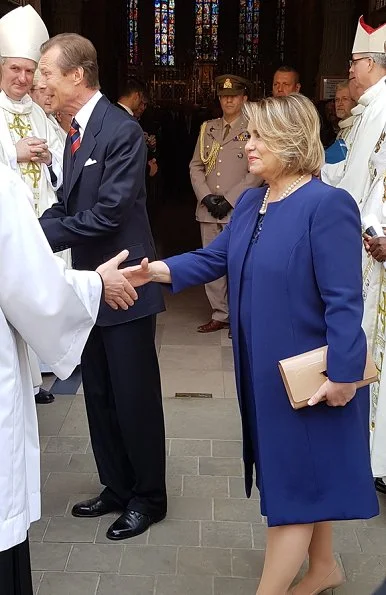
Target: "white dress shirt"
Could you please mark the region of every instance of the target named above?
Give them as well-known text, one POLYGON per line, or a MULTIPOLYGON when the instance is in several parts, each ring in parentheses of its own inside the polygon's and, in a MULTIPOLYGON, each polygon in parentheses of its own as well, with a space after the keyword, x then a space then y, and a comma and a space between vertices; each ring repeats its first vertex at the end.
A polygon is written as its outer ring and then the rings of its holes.
POLYGON ((89 100, 78 112, 75 116, 75 120, 78 122, 79 126, 80 138, 82 140, 85 129, 95 107, 98 102, 102 97, 102 93, 98 90, 89 100))

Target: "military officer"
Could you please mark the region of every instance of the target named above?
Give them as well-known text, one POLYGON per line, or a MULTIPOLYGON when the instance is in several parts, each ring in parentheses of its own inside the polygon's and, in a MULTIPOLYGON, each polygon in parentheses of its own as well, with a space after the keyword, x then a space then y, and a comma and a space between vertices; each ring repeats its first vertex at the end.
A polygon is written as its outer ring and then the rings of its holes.
MULTIPOLYGON (((191 182, 197 198, 196 220, 200 222, 202 243, 205 248, 221 231, 229 220, 236 201, 245 189, 261 185, 261 180, 249 173, 245 150, 245 145, 249 137, 247 129, 248 121, 241 111, 247 99, 248 81, 238 76, 227 74, 215 78, 217 92, 224 117, 203 122, 190 167, 191 182)), ((229 327, 226 276, 205 286, 208 299, 212 308, 212 317, 209 322, 198 327, 197 331, 203 333, 213 332, 229 327)))

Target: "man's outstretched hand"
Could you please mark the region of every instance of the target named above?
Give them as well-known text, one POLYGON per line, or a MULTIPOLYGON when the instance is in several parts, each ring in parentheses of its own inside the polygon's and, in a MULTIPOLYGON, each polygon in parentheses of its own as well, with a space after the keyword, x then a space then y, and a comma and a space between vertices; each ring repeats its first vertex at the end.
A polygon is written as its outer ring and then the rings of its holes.
POLYGON ((109 306, 115 310, 122 309, 127 310, 129 306, 133 306, 138 297, 136 292, 132 285, 127 279, 124 273, 126 269, 118 270, 119 265, 127 259, 129 252, 125 249, 113 258, 98 267, 96 271, 102 278, 104 289, 104 299, 109 306))

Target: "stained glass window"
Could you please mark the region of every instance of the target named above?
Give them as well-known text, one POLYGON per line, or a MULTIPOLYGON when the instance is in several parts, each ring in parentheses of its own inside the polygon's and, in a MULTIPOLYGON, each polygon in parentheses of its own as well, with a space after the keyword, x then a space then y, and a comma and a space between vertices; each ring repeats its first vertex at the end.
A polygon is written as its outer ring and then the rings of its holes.
POLYGON ((239 51, 243 54, 248 56, 256 60, 258 55, 259 33, 260 0, 240 0, 239 43, 239 51))
POLYGON ((155 0, 155 64, 163 66, 174 66, 175 62, 175 0, 155 0))
POLYGON ((284 59, 284 48, 285 38, 286 4, 286 0, 278 0, 277 11, 278 16, 277 23, 277 46, 279 53, 280 59, 283 63, 284 59))
POLYGON ((196 0, 195 15, 196 13, 195 40, 196 59, 204 61, 213 61, 217 59, 218 55, 218 31, 219 9, 219 0, 196 0))
POLYGON ((134 65, 138 63, 138 0, 128 0, 128 45, 129 63, 134 65))

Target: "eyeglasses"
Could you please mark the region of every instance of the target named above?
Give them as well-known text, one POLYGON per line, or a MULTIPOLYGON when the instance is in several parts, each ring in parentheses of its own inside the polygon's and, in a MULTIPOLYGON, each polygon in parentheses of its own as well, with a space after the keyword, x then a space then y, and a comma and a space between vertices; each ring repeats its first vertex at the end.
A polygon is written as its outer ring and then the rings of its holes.
POLYGON ((364 59, 372 59, 372 58, 368 56, 364 56, 356 59, 351 59, 348 61, 350 69, 353 66, 351 65, 355 65, 355 63, 364 59))

